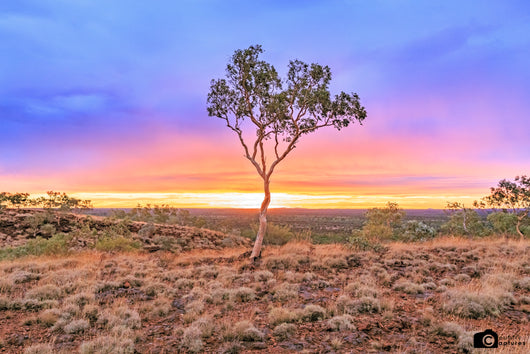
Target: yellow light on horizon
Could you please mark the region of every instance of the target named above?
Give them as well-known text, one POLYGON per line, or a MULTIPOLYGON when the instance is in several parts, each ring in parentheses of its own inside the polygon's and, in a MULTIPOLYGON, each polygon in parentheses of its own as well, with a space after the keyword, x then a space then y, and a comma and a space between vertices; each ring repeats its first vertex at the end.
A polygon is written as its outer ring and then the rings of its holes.
MULTIPOLYGON (((222 192, 212 193, 85 193, 71 193, 72 197, 91 200, 95 208, 127 208, 134 207, 138 204, 167 204, 174 207, 183 208, 241 208, 258 209, 263 199, 263 193, 222 192)), ((389 201, 396 202, 403 208, 413 209, 444 208, 447 201, 458 201, 471 205, 472 201, 480 198, 480 196, 456 195, 362 195, 358 196, 338 195, 317 195, 282 193, 271 193, 271 203, 270 208, 300 208, 323 209, 361 209, 384 206, 389 201)))

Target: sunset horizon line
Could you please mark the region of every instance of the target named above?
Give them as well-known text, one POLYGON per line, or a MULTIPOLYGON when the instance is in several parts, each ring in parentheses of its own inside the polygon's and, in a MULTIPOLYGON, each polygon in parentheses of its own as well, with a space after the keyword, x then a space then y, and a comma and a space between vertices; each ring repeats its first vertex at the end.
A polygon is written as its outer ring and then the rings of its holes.
MULTIPOLYGON (((207 209, 258 209, 263 199, 263 193, 253 192, 70 192, 65 192, 71 197, 84 200, 91 200, 93 208, 133 208, 139 205, 166 205, 176 208, 207 209)), ((478 200, 484 195, 452 195, 448 193, 439 195, 386 194, 382 195, 367 194, 363 195, 290 193, 280 192, 272 194, 270 209, 366 209, 378 207, 383 207, 389 202, 396 202, 402 209, 444 209, 447 203, 456 201, 471 206, 474 200, 478 200)), ((30 193, 31 198, 45 196, 45 193, 30 193)))

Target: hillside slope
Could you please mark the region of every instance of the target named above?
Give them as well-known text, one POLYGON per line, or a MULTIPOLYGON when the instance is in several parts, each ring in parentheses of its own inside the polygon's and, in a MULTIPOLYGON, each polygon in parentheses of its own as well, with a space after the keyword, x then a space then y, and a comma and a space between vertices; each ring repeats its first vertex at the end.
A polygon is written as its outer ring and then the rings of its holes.
POLYGON ((221 232, 185 226, 162 224, 148 224, 144 222, 135 222, 99 217, 71 214, 73 213, 49 212, 35 210, 2 210, 0 214, 0 248, 22 246, 32 239, 39 237, 48 239, 57 233, 73 234, 74 238, 72 248, 77 249, 82 249, 93 246, 98 238, 123 236, 141 242, 144 249, 154 251, 171 245, 171 251, 182 251, 194 249, 219 249, 224 247, 247 246, 251 244, 249 240, 238 236, 225 234, 221 232))

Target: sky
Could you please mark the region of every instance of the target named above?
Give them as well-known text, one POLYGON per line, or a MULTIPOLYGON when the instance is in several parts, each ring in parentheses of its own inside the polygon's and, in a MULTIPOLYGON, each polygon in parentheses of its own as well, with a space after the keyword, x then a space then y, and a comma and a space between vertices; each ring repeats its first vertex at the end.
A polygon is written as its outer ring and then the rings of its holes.
POLYGON ((331 92, 357 92, 368 114, 364 122, 339 131, 330 128, 306 136, 271 177, 272 207, 349 208, 378 207, 391 200, 407 208, 443 208, 448 200, 469 204, 487 194, 499 180, 530 173, 530 4, 526 1, 389 1, 332 0, 326 1, 100 0, 21 0, 0 2, 0 191, 40 193, 53 190, 92 200, 97 207, 135 206, 137 202, 165 203, 185 207, 258 207, 262 196, 262 182, 251 164, 244 157, 236 136, 218 118, 208 117, 205 104, 211 80, 224 77, 225 67, 234 51, 259 43, 265 51, 261 57, 284 74, 290 59, 330 66, 332 73, 331 92))

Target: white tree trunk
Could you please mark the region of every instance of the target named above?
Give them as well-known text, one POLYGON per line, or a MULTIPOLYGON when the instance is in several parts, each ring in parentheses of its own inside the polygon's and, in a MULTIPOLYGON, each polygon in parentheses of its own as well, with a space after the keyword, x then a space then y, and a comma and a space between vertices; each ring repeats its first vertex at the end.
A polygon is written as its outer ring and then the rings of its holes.
POLYGON ((264 237, 266 232, 267 224, 267 217, 266 219, 268 207, 270 203, 271 198, 270 197, 270 190, 269 186, 270 182, 267 178, 264 181, 264 192, 265 196, 263 201, 261 205, 259 217, 259 229, 257 235, 252 252, 250 258, 254 261, 261 257, 261 250, 264 237))
POLYGON ((521 240, 525 239, 524 238, 524 234, 521 232, 520 228, 521 222, 523 218, 518 216, 516 227, 516 230, 519 235, 521 240))

